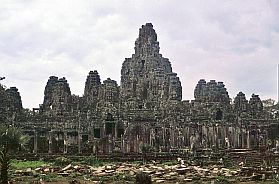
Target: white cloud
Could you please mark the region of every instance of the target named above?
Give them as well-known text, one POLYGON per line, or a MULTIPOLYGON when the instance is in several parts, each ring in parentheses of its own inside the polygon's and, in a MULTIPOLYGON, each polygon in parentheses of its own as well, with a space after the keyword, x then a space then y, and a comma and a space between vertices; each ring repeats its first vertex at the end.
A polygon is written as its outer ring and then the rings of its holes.
POLYGON ((265 98, 276 98, 276 69, 279 45, 279 3, 275 0, 211 0, 207 1, 195 0, 187 1, 151 0, 115 0, 111 1, 99 0, 86 0, 82 1, 74 0, 38 0, 34 1, 12 0, 3 0, 0 5, 0 75, 8 77, 3 83, 7 86, 17 86, 21 93, 25 107, 34 107, 43 101, 44 86, 49 76, 54 75, 67 78, 73 93, 82 95, 86 76, 90 70, 98 70, 103 80, 109 77, 119 82, 121 65, 125 57, 130 57, 133 53, 134 42, 137 36, 139 27, 147 22, 152 22, 157 33, 163 57, 168 57, 172 63, 174 72, 178 73, 182 81, 184 99, 192 99, 194 87, 200 78, 213 79, 224 81, 232 98, 239 91, 245 92, 248 98, 252 92, 258 93, 265 98))

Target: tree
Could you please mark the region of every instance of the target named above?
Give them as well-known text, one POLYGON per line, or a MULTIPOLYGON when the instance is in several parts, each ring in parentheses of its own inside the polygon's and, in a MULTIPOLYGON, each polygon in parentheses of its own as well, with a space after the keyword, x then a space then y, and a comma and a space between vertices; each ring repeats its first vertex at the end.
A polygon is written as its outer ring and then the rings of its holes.
POLYGON ((264 108, 271 107, 275 105, 275 100, 273 99, 265 99, 267 100, 262 100, 263 106, 264 108))
POLYGON ((13 154, 19 151, 19 149, 25 145, 28 141, 28 136, 24 135, 21 130, 15 127, 0 125, 0 174, 0 180, 1 184, 8 184, 8 173, 10 165, 10 154, 13 153, 13 154))
POLYGON ((265 99, 267 100, 262 100, 264 112, 265 112, 266 117, 271 118, 277 117, 275 116, 278 115, 279 106, 277 105, 279 105, 278 102, 277 104, 275 100, 271 99, 265 99))

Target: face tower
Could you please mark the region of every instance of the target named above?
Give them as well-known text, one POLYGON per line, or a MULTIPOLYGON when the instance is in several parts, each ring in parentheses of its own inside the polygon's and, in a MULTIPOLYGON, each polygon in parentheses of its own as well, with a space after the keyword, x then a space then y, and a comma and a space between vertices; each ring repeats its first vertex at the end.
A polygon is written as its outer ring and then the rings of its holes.
POLYGON ((151 23, 147 23, 139 29, 139 36, 135 42, 135 52, 131 58, 126 58, 122 66, 121 73, 121 80, 120 91, 121 99, 125 108, 132 109, 153 109, 158 108, 167 101, 173 101, 171 100, 180 101, 182 98, 182 90, 181 83, 177 74, 173 72, 169 59, 162 57, 159 51, 160 50, 159 43, 157 40, 157 35, 151 23))

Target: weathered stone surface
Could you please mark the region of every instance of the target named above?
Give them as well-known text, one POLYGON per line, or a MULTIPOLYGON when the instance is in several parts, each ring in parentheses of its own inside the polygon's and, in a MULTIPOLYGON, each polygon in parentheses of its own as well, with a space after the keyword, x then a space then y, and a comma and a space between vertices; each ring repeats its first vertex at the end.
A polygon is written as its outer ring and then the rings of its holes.
POLYGON ((258 118, 263 110, 263 105, 261 100, 259 96, 259 95, 252 94, 252 95, 249 101, 250 111, 251 115, 255 117, 257 117, 258 115, 258 118))
POLYGON ((19 92, 17 88, 15 87, 11 87, 7 89, 5 89, 5 87, 0 84, 0 122, 11 123, 18 120, 17 116, 18 117, 21 114, 22 110, 23 110, 21 97, 19 92))
POLYGON ((10 99, 10 105, 12 109, 10 109, 14 112, 19 112, 21 111, 23 107, 22 106, 22 102, 20 94, 17 88, 15 87, 10 87, 10 88, 6 90, 6 92, 8 95, 10 99))
POLYGON ((151 23, 147 23, 146 25, 143 25, 139 32, 139 36, 135 43, 135 54, 132 55, 132 58, 126 58, 122 66, 121 73, 121 84, 120 89, 122 104, 126 109, 158 109, 163 102, 169 100, 181 100, 182 96, 182 89, 180 81, 175 72, 173 74, 171 64, 167 58, 163 58, 159 51, 159 43, 157 40, 157 35, 151 23))
POLYGON ((244 93, 240 92, 239 92, 235 98, 234 101, 234 107, 235 111, 239 112, 237 113, 247 112, 248 108, 248 101, 247 101, 244 93))
POLYGON ((95 69, 94 71, 90 71, 88 76, 87 77, 85 85, 84 93, 84 97, 87 104, 91 106, 92 108, 96 108, 97 103, 100 98, 100 94, 99 96, 101 85, 101 80, 99 75, 97 71, 95 69))
POLYGON ((217 82, 214 80, 210 80, 210 81, 206 83, 207 82, 203 79, 201 79, 196 86, 194 93, 194 96, 196 101, 205 102, 216 102, 228 104, 230 103, 230 99, 226 88, 223 82, 217 82))
POLYGON ((68 115, 71 109, 71 93, 69 85, 67 81, 64 77, 59 79, 57 78, 59 77, 51 76, 49 79, 45 88, 44 97, 43 108, 43 112, 47 114, 47 115, 56 116, 63 116, 68 115))

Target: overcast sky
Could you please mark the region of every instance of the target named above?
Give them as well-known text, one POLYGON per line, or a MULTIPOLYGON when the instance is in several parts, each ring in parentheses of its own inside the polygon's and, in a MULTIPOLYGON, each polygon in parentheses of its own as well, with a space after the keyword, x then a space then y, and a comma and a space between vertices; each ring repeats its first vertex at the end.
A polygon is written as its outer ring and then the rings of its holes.
POLYGON ((123 0, 75 0, 1 0, 0 7, 0 75, 7 78, 1 83, 8 87, 13 86, 18 87, 22 97, 24 107, 36 107, 43 102, 44 88, 49 76, 54 75, 67 78, 73 94, 82 95, 84 88, 86 76, 90 70, 98 70, 102 80, 109 77, 120 82, 120 73, 122 62, 134 53, 134 43, 138 35, 138 29, 147 22, 152 22, 153 26, 157 33, 162 55, 170 59, 173 69, 181 79, 183 90, 183 99, 193 99, 193 91, 198 80, 202 78, 207 80, 214 79, 224 82, 232 99, 239 91, 243 91, 248 99, 254 93, 259 94, 262 99, 272 98, 277 100, 277 63, 279 63, 279 0, 273 0, 159 0, 123 0))

